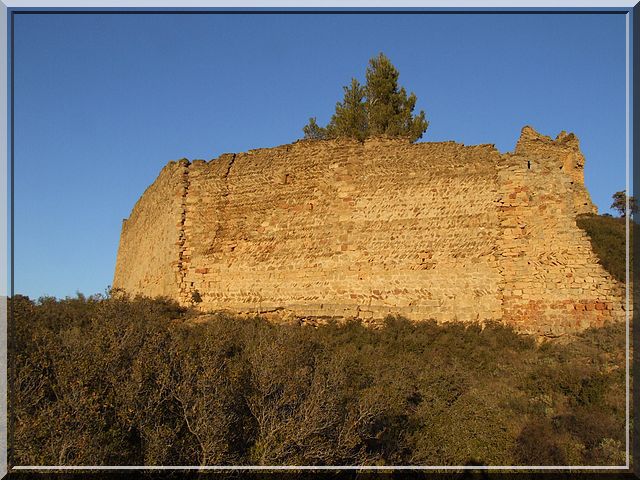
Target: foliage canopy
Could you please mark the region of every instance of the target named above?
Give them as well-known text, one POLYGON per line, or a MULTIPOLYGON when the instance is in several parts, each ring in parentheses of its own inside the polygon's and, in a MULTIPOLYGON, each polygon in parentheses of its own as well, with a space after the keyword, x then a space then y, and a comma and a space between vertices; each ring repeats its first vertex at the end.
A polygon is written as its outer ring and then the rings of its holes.
MULTIPOLYGON (((613 202, 610 208, 614 209, 619 213, 621 217, 624 217, 626 212, 626 204, 627 196, 625 191, 618 191, 612 195, 613 202)), ((634 196, 629 196, 629 210, 632 215, 638 214, 638 207, 637 202, 634 196)))
POLYGON ((315 117, 310 118, 309 122, 303 129, 305 139, 353 138, 361 141, 368 137, 377 136, 406 137, 412 142, 422 137, 428 126, 424 111, 420 111, 417 115, 413 115, 417 99, 414 93, 407 94, 405 88, 398 85, 399 72, 385 55, 381 53, 370 60, 366 72, 366 83, 363 87, 354 77, 350 85, 344 87, 344 97, 342 102, 338 102, 334 113, 328 125, 324 128, 318 125, 315 117))

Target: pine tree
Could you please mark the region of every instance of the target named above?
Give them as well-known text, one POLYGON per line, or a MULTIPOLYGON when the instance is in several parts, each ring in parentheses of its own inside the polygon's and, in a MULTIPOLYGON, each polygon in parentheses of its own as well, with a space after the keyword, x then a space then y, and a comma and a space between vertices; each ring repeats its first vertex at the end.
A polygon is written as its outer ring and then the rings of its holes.
POLYGON ((414 116, 413 112, 416 104, 416 97, 414 92, 407 96, 406 89, 398 87, 399 72, 385 55, 381 53, 376 57, 370 59, 366 72, 366 86, 361 86, 357 79, 353 78, 350 86, 343 87, 345 92, 343 101, 336 104, 335 112, 326 128, 318 126, 314 117, 303 129, 306 139, 319 139, 344 137, 357 139, 361 141, 371 136, 385 135, 395 137, 405 137, 413 142, 422 137, 428 126, 424 111, 414 116))
POLYGON ((360 84, 357 79, 353 78, 350 86, 343 87, 344 91, 344 97, 343 101, 337 103, 335 112, 327 128, 328 136, 333 138, 338 137, 342 137, 353 138, 361 141, 365 139, 368 135, 367 114, 364 101, 365 93, 365 89, 360 84))
POLYGON ((327 129, 319 126, 317 123, 315 116, 309 119, 309 123, 303 128, 304 136, 305 139, 319 140, 327 138, 327 129))
MULTIPOLYGON (((610 208, 617 211, 621 217, 624 217, 626 212, 626 204, 627 196, 625 191, 618 191, 612 195, 613 202, 610 208)), ((638 205, 636 200, 634 196, 629 196, 629 209, 630 213, 634 215, 638 213, 638 205)))
POLYGON ((366 94, 367 98, 366 105, 370 132, 372 136, 378 135, 401 136, 409 137, 412 142, 421 138, 428 126, 423 110, 417 116, 413 116, 417 96, 412 92, 408 97, 405 88, 398 88, 398 81, 399 73, 390 61, 384 54, 380 53, 377 57, 371 58, 366 73, 366 94))

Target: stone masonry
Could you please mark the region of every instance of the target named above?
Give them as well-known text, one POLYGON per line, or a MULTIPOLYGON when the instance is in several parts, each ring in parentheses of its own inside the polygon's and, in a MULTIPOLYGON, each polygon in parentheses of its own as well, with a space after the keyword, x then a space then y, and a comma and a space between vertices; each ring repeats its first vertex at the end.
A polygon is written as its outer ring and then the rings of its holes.
POLYGON ((453 142, 411 144, 404 140, 378 138, 360 142, 348 140, 302 141, 273 148, 223 155, 209 163, 201 160, 170 162, 139 200, 123 224, 113 285, 135 295, 166 296, 205 311, 215 310, 303 317, 356 317, 369 322, 397 312, 413 320, 464 321, 498 320, 529 334, 556 336, 603 324, 608 319, 623 319, 624 288, 599 265, 586 234, 576 226, 575 215, 596 211, 583 182, 584 160, 576 136, 563 132, 554 140, 525 127, 513 153, 500 154, 493 145, 466 146, 453 142))

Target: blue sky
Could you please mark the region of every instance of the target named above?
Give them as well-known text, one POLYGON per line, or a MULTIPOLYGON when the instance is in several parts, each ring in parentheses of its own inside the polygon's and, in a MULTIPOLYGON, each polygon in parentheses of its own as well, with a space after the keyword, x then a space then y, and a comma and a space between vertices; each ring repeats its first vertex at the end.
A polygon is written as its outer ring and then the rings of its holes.
POLYGON ((625 187, 625 15, 517 15, 513 14, 401 15, 271 14, 213 15, 17 15, 15 19, 15 251, 15 291, 36 298, 42 295, 73 296, 77 290, 86 294, 103 292, 112 281, 121 224, 145 189, 169 160, 182 158, 210 160, 223 153, 290 143, 302 136, 301 129, 311 115, 326 124, 351 77, 363 79, 368 59, 383 51, 400 71, 400 83, 418 96, 417 110, 424 109, 431 124, 421 141, 453 140, 467 144, 494 143, 501 152, 512 150, 524 124, 553 137, 562 130, 576 132, 587 160, 586 184, 601 212, 607 212, 614 192, 625 187))

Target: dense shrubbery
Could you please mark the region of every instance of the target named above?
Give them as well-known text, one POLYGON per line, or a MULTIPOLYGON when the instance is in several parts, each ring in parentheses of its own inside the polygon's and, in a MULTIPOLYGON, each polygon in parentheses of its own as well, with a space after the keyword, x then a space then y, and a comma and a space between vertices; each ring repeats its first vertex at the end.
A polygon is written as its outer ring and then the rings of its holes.
POLYGON ((550 343, 539 345, 503 326, 417 323, 390 317, 378 331, 355 323, 314 328, 219 316, 204 324, 193 320, 192 314, 169 302, 145 299, 101 298, 32 301, 19 295, 12 300, 14 336, 12 395, 13 423, 11 453, 14 464, 41 465, 161 464, 165 465, 236 464, 374 464, 378 465, 547 464, 624 464, 624 330, 621 324, 586 333, 567 344, 550 343))
MULTIPOLYGON (((577 217, 576 221, 578 226, 586 232, 590 238, 593 250, 602 266, 615 278, 619 281, 624 283, 626 280, 626 219, 601 215, 585 214, 577 217)), ((633 249, 630 247, 630 265, 632 265, 632 255, 633 249)), ((634 228, 630 228, 630 244, 631 242, 631 234, 634 228)))

